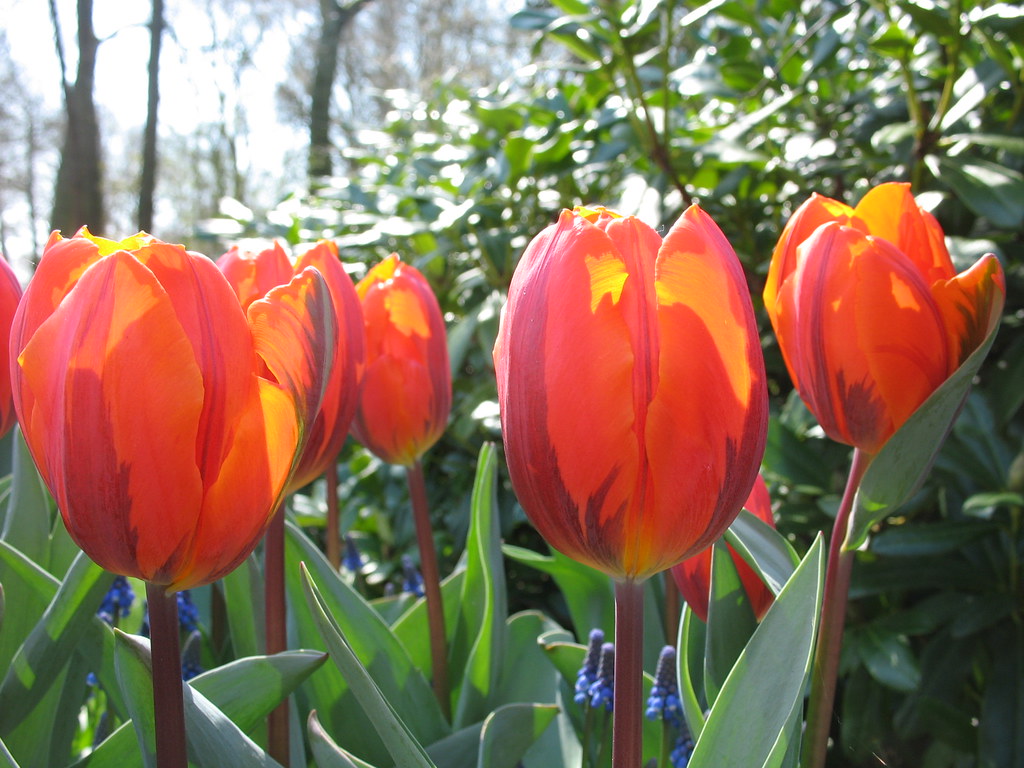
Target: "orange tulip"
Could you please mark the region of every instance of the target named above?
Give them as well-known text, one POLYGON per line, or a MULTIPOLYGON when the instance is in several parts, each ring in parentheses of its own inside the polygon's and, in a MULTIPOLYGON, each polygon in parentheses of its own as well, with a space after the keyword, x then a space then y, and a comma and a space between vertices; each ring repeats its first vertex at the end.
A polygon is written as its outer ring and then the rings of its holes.
POLYGON ((118 243, 93 236, 85 229, 69 240, 54 232, 14 319, 11 335, 11 373, 16 408, 29 448, 74 540, 96 563, 113 572, 146 580, 171 592, 208 583, 228 573, 250 553, 263 534, 282 495, 305 439, 304 433, 318 411, 330 365, 335 331, 327 286, 315 269, 307 269, 243 311, 226 280, 210 260, 141 233, 118 243))
POLYGON ((699 552, 719 537, 737 515, 754 482, 765 444, 768 407, 763 361, 754 316, 741 265, 721 231, 701 209, 691 205, 664 238, 632 216, 624 218, 602 208, 567 211, 530 243, 513 276, 494 354, 505 449, 513 486, 530 520, 554 548, 621 581, 639 581, 699 552))
MULTIPOLYGON (((707 622, 711 581, 712 549, 708 548, 673 567, 671 572, 682 596, 693 612, 703 621, 707 622)), ((774 601, 774 595, 757 574, 731 546, 727 546, 756 618, 760 620, 774 601)), ((744 507, 751 513, 774 528, 775 526, 768 488, 759 474, 744 507)))
MULTIPOLYGON (((12 321, 22 295, 22 289, 17 277, 6 261, 0 256, 0 339, 8 339, 12 321)), ((6 434, 17 420, 13 404, 10 376, 1 376, 0 381, 0 436, 6 434)), ((6 345, 0 345, 0 370, 9 370, 9 351, 6 345)))
POLYGON ((332 241, 321 240, 292 264, 281 245, 275 241, 272 247, 257 253, 247 253, 234 246, 216 262, 234 289, 244 310, 276 287, 286 284, 306 267, 315 267, 324 278, 330 290, 338 332, 335 338, 334 361, 319 414, 309 428, 307 443, 289 486, 291 492, 307 484, 322 474, 330 462, 335 460, 346 439, 358 400, 365 358, 365 343, 361 307, 354 286, 340 262, 336 245, 332 241))
POLYGON ((908 184, 888 183, 872 189, 855 208, 819 195, 812 196, 788 221, 773 255, 764 294, 765 304, 793 382, 828 436, 872 455, 984 340, 998 319, 1006 293, 1002 267, 993 255, 985 256, 964 273, 956 274, 937 221, 915 203, 908 184))
POLYGON ((392 254, 371 269, 355 288, 362 303, 367 345, 366 369, 363 388, 353 425, 354 436, 375 454, 390 463, 410 466, 439 439, 445 429, 451 406, 451 380, 445 327, 438 301, 429 284, 420 272, 392 254))

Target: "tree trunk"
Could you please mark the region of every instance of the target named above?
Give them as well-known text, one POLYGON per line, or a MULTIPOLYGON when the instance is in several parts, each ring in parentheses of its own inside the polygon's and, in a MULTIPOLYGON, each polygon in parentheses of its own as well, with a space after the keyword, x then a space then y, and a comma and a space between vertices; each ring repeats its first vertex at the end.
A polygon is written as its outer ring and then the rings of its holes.
POLYGON ((163 0, 152 0, 152 11, 149 67, 147 116, 145 125, 138 213, 138 226, 141 231, 152 232, 153 224, 154 198, 158 157, 157 152, 157 139, 159 88, 159 58, 164 27, 163 8, 163 0))
POLYGON ((322 26, 320 38, 317 46, 315 73, 311 94, 310 123, 310 143, 308 169, 311 185, 315 184, 317 180, 331 175, 333 171, 330 135, 331 120, 330 115, 331 98, 336 77, 338 64, 338 52, 342 32, 360 10, 368 4, 371 0, 355 0, 345 5, 340 4, 335 0, 320 0, 322 26))
POLYGON ((92 20, 93 0, 77 0, 78 34, 78 68, 74 85, 67 82, 55 4, 51 1, 51 12, 64 79, 66 121, 63 146, 57 177, 51 221, 52 228, 62 230, 68 237, 85 224, 98 233, 103 231, 106 223, 102 191, 102 165, 100 159, 100 135, 94 100, 95 65, 99 42, 95 35, 92 20))

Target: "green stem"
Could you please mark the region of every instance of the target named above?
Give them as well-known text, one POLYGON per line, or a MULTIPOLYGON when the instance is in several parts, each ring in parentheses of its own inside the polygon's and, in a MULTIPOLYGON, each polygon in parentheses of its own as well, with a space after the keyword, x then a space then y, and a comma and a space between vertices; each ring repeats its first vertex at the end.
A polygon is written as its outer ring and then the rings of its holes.
POLYGON ((331 460, 325 470, 326 498, 326 529, 325 533, 327 558, 335 572, 340 571, 341 561, 341 551, 339 517, 339 503, 337 489, 338 483, 337 460, 331 460))
POLYGON ((447 662, 447 649, 443 602, 440 586, 440 577, 430 518, 422 463, 417 459, 406 471, 420 556, 420 560, 428 618, 432 663, 434 691, 446 718, 451 718, 447 662))
POLYGON ((188 768, 184 714, 177 597, 175 593, 167 593, 162 586, 146 582, 151 638, 156 756, 158 768, 188 768))
MULTIPOLYGON (((283 503, 274 514, 264 542, 265 633, 266 653, 270 655, 282 652, 287 648, 284 576, 284 508, 283 503)), ((272 758, 286 768, 289 764, 288 700, 284 699, 268 716, 268 752, 272 758)))
POLYGON ((832 716, 850 580, 854 551, 843 549, 857 489, 872 459, 871 455, 855 450, 845 490, 836 518, 831 536, 825 581, 822 611, 815 651, 801 768, 823 768, 832 716))
POLYGON ((615 582, 615 635, 612 761, 613 768, 640 768, 642 757, 642 719, 643 713, 642 690, 643 616, 643 582, 615 582))

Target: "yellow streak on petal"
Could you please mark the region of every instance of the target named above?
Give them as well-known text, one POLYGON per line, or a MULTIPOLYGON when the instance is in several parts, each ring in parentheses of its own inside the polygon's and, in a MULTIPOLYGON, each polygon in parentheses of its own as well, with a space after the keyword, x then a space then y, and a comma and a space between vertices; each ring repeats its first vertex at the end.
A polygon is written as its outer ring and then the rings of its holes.
POLYGON ((394 329, 407 337, 413 335, 427 339, 430 335, 430 323, 418 295, 412 291, 393 287, 385 296, 384 303, 390 322, 394 329))
POLYGON ((590 310, 595 313, 605 296, 611 295, 612 304, 616 305, 620 299, 625 282, 628 276, 625 264, 619 256, 611 252, 606 252, 596 256, 587 255, 584 260, 590 276, 591 290, 590 310))

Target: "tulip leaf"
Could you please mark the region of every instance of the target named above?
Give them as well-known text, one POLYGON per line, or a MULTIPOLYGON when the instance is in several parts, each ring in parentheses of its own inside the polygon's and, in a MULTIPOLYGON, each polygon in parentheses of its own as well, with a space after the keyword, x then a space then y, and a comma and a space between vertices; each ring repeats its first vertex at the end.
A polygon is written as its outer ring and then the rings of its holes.
POLYGON ((230 641, 236 657, 257 656, 265 646, 261 633, 263 625, 262 578, 255 556, 251 555, 240 566, 224 577, 221 584, 223 588, 228 622, 230 630, 230 641))
POLYGON ((699 695, 703 692, 703 656, 706 643, 706 625, 696 616, 688 605, 684 605, 679 628, 679 638, 677 644, 677 676, 681 702, 685 721, 694 740, 698 739, 705 722, 705 708, 699 695))
POLYGON ((726 539, 735 550, 761 577, 773 594, 778 595, 800 560, 793 548, 786 539, 773 528, 744 509, 726 532, 726 539))
POLYGON ((328 612, 327 607, 304 562, 300 567, 307 603, 326 643, 332 660, 348 683, 388 752, 398 765, 408 768, 436 768, 423 748, 390 703, 355 653, 339 626, 328 612))
MULTIPOLYGON (((186 733, 189 761, 202 768, 220 768, 227 765, 241 765, 268 768, 279 768, 279 763, 272 759, 233 722, 204 695, 190 685, 182 682, 186 733)), ((128 705, 146 768, 156 768, 152 666, 148 639, 127 634, 115 629, 117 673, 120 685, 128 705)))
POLYGON ((614 627, 614 594, 611 580, 603 573, 577 562, 555 550, 547 557, 531 550, 506 544, 502 549, 505 556, 550 575, 556 583, 567 604, 570 617, 579 637, 585 637, 589 630, 595 628, 602 629, 610 638, 614 627))
MULTIPOLYGON (((325 662, 327 656, 321 652, 305 651, 286 651, 272 656, 258 656, 240 659, 205 672, 189 681, 189 685, 208 699, 242 730, 249 734, 263 726, 266 716, 325 662)), ((123 724, 81 761, 75 764, 76 768, 122 768, 139 760, 140 752, 131 721, 123 724)))
POLYGON ((910 417, 892 436, 873 459, 860 483, 844 545, 847 550, 859 548, 867 539, 871 529, 909 498, 924 480, 940 447, 967 398, 974 377, 993 343, 998 323, 993 321, 990 332, 984 341, 964 362, 910 417))
MULTIPOLYGON (((406 650, 413 665, 426 677, 432 676, 432 662, 429 643, 423 642, 424 638, 429 636, 429 622, 425 598, 413 599, 411 604, 393 623, 391 629, 406 650)), ((441 589, 446 631, 449 643, 459 609, 459 597, 462 593, 466 570, 460 566, 451 574, 442 580, 441 589)), ((373 602, 374 607, 379 613, 380 606, 379 602, 373 602)))
POLYGON ((18 707, 0 707, 0 736, 5 736, 32 711, 64 669, 88 623, 95 620, 96 612, 113 579, 111 575, 80 553, 68 571, 62 583, 40 619, 15 654, 0 688, 0 700, 18 701, 18 707))
POLYGON ((517 703, 502 706, 490 714, 484 722, 480 740, 477 768, 516 768, 525 753, 550 725, 558 711, 557 706, 533 703, 517 703))
MULTIPOLYGON (((325 641, 316 614, 309 606, 299 564, 301 560, 314 575, 321 591, 320 598, 346 637, 348 645, 366 668, 387 699, 392 702, 402 720, 421 743, 432 743, 450 732, 431 688, 422 674, 412 663, 402 644, 369 603, 334 570, 321 551, 299 528, 288 522, 286 526, 286 585, 300 646, 322 648, 325 641)), ((302 687, 309 709, 315 708, 323 725, 352 752, 371 762, 382 764, 387 760, 386 745, 382 744, 348 681, 334 665, 326 665, 302 687)))
POLYGON ((2 740, 0 740, 0 766, 4 766, 6 768, 19 768, 18 764, 2 740))
POLYGON ((724 542, 718 541, 713 546, 710 589, 704 663, 704 687, 709 706, 713 704, 722 686, 747 642, 757 627, 757 622, 730 552, 724 542))
POLYGON ((507 609, 496 496, 496 449, 492 443, 484 443, 479 455, 471 503, 471 518, 467 541, 466 573, 450 650, 450 673, 453 689, 459 691, 452 724, 458 728, 483 719, 493 708, 506 645, 505 628, 507 609))
POLYGON ((50 565, 51 512, 48 493, 33 462, 19 425, 14 431, 12 446, 12 479, 0 539, 21 551, 35 562, 45 567, 50 565))
POLYGON ((708 768, 722 766, 777 768, 783 764, 791 741, 801 738, 794 711, 802 707, 805 688, 811 666, 820 607, 824 565, 822 539, 820 534, 767 613, 738 659, 714 703, 687 768, 708 768), (742 738, 737 738, 737 724, 742 724, 742 738), (770 707, 765 704, 765 695, 772 697, 770 707))
POLYGON ((5 602, 18 605, 18 611, 6 612, 0 638, 0 670, 7 670, 16 652, 40 619, 59 588, 60 582, 44 569, 21 552, 4 541, 0 539, 0 582, 3 586, 5 602))
POLYGON ((310 747, 317 768, 375 768, 371 764, 364 762, 336 744, 323 727, 317 716, 316 710, 311 710, 307 720, 307 729, 310 747))

